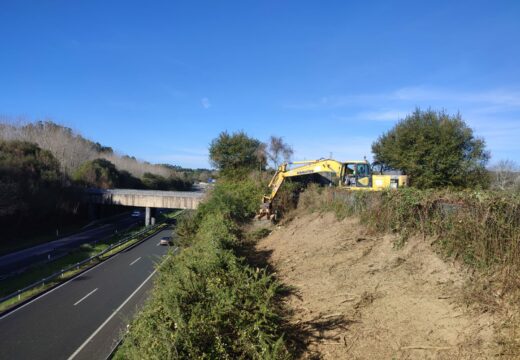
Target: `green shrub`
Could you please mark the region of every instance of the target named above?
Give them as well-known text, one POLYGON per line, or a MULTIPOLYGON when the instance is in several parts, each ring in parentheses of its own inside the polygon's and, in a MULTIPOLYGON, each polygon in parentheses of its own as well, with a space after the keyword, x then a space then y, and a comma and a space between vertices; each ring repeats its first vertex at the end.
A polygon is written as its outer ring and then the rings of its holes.
POLYGON ((235 254, 240 232, 238 226, 253 214, 258 204, 260 189, 250 181, 218 184, 206 202, 202 204, 194 215, 183 217, 178 226, 178 233, 188 239, 184 245, 190 244, 178 256, 167 258, 161 266, 151 299, 145 308, 133 322, 122 346, 116 355, 117 359, 185 359, 282 359, 289 358, 289 353, 283 339, 281 327, 281 317, 276 305, 281 285, 263 270, 253 269, 235 254))
POLYGON ((94 160, 85 162, 74 172, 73 177, 74 180, 86 186, 106 189, 118 187, 120 175, 114 164, 107 160, 99 158, 94 160))
POLYGON ((183 179, 179 177, 171 176, 167 178, 160 175, 147 172, 143 176, 141 180, 145 188, 153 190, 174 190, 183 191, 190 190, 192 186, 192 182, 183 179))
POLYGON ((49 217, 58 213, 59 208, 63 203, 64 176, 61 172, 58 161, 49 151, 43 150, 35 144, 21 141, 0 141, 0 225, 4 225, 2 241, 11 236, 19 238, 21 233, 25 231, 23 227, 32 228, 39 223, 49 221, 49 217), (24 223, 30 219, 30 226, 24 223))
POLYGON ((273 208, 277 210, 278 214, 277 216, 282 216, 286 213, 296 208, 298 203, 298 199, 301 192, 304 191, 305 185, 296 181, 286 180, 279 189, 275 199, 273 203, 273 208))
POLYGON ((230 180, 235 179, 245 179, 252 170, 265 168, 266 161, 264 153, 265 148, 262 143, 258 140, 249 136, 242 131, 231 134, 225 131, 216 138, 211 142, 209 150, 210 161, 213 166, 219 170, 219 175, 230 180))
POLYGON ((475 136, 472 129, 465 123, 460 114, 450 115, 443 111, 434 111, 430 109, 423 111, 417 108, 414 112, 398 122, 393 128, 381 136, 372 145, 372 150, 376 161, 404 171, 409 176, 412 185, 421 188, 444 188, 448 186, 463 188, 488 187, 490 178, 485 167, 490 156, 485 147, 485 141, 475 136))
POLYGON ((233 181, 220 183, 215 187, 211 193, 211 197, 199 206, 198 213, 202 216, 207 213, 219 213, 223 214, 230 219, 239 223, 243 223, 251 219, 256 213, 259 207, 259 201, 262 195, 262 188, 252 180, 246 180, 238 182, 233 181))

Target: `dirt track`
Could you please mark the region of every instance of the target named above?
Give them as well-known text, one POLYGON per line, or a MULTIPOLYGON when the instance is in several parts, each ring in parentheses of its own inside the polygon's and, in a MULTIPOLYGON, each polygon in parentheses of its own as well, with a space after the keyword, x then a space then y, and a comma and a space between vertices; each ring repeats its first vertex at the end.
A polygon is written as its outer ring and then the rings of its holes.
POLYGON ((465 281, 465 274, 455 265, 444 262, 432 251, 429 243, 421 238, 411 238, 400 250, 393 247, 396 237, 369 234, 355 219, 345 219, 339 223, 331 213, 323 215, 314 214, 298 217, 285 226, 278 227, 272 234, 258 243, 257 250, 263 252, 272 252, 269 260, 276 270, 281 281, 296 288, 296 292, 287 298, 288 308, 293 310, 291 322, 298 325, 306 335, 306 349, 302 358, 347 359, 481 359, 493 358, 496 350, 493 326, 496 320, 491 315, 478 313, 468 310, 460 300, 461 289, 465 281))

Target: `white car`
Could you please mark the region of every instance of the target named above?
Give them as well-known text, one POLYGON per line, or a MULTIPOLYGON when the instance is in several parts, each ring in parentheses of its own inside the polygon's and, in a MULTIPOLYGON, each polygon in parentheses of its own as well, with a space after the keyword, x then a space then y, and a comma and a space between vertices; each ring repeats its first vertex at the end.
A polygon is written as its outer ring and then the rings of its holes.
POLYGON ((132 212, 131 216, 133 217, 137 217, 141 216, 141 212, 137 210, 136 210, 132 212))
POLYGON ((172 239, 171 237, 162 237, 159 243, 162 247, 162 245, 168 246, 173 244, 172 239))

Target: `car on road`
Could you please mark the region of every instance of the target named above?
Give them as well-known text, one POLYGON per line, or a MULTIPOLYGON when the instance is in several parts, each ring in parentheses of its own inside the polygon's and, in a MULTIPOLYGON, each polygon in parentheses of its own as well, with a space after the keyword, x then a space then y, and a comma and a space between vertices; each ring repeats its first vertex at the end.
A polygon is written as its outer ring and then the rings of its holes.
POLYGON ((159 245, 163 245, 168 246, 173 245, 173 243, 172 238, 167 236, 168 237, 162 237, 160 240, 159 245))
POLYGON ((137 217, 141 216, 141 212, 138 210, 136 210, 132 212, 131 216, 133 217, 137 217))

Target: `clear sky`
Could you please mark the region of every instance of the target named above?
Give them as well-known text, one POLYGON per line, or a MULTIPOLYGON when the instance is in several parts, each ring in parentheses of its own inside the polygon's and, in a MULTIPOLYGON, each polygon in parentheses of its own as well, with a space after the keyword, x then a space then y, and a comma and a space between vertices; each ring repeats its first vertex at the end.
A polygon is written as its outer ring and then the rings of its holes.
POLYGON ((33 120, 48 117, 73 128, 88 137, 130 155, 153 162, 165 162, 192 167, 208 167, 207 147, 219 132, 242 130, 263 141, 273 134, 281 136, 294 147, 296 160, 333 156, 338 159, 371 157, 370 143, 416 107, 459 111, 478 136, 485 138, 492 155, 492 163, 502 159, 520 160, 520 1, 316 1, 248 1, 140 1, 0 0, 0 114, 9 117, 23 116, 33 120))

